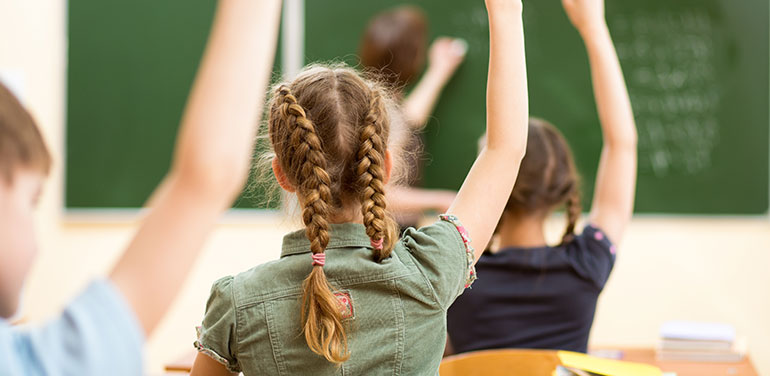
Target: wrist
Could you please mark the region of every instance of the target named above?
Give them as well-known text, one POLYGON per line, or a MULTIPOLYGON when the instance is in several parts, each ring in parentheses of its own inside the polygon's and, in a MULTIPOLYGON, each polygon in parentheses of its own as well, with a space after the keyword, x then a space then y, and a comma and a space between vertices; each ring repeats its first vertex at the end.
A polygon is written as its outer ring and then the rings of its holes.
POLYGON ((427 70, 426 70, 424 78, 432 82, 441 86, 445 85, 453 74, 453 71, 445 68, 434 65, 429 65, 427 70))
POLYGON ((523 7, 521 0, 486 0, 486 6, 490 16, 492 16, 497 13, 504 12, 521 12, 523 7))
POLYGON ((593 22, 578 29, 581 36, 586 42, 597 40, 601 40, 609 36, 609 30, 605 21, 601 20, 602 21, 593 22))

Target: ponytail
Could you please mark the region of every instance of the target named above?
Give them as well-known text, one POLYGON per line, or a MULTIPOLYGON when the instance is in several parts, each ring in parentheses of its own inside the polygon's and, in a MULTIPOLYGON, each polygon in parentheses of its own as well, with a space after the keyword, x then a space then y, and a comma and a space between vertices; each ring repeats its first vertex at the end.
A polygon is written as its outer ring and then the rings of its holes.
POLYGON ((573 240, 575 236, 575 230, 576 224, 580 216, 582 209, 580 201, 580 192, 575 183, 569 193, 565 203, 565 210, 567 221, 567 225, 564 233, 562 237, 561 244, 565 244, 573 240))

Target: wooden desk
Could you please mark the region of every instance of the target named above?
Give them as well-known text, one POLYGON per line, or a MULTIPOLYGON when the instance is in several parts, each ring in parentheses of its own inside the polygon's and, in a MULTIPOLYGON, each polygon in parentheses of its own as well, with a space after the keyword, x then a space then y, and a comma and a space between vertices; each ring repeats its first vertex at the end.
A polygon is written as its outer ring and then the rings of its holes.
MULTIPOLYGON (((669 361, 665 362, 657 361, 655 355, 654 349, 648 348, 605 348, 603 347, 599 350, 617 350, 621 351, 623 355, 620 360, 649 364, 657 366, 664 372, 674 372, 679 376, 758 376, 757 372, 753 366, 748 355, 742 362, 734 363, 715 363, 673 362, 669 361)), ((195 358, 197 354, 196 350, 192 350, 178 359, 166 365, 165 369, 169 372, 182 372, 189 373, 192 367, 195 358)))
POLYGON ((174 361, 170 363, 165 366, 165 370, 171 372, 184 372, 189 373, 191 370, 195 359, 198 353, 196 350, 190 350, 190 351, 174 361))
POLYGON ((502 350, 488 350, 464 353, 446 357, 442 360, 439 371, 440 376, 550 376, 561 362, 556 351, 550 350, 504 349, 502 350))

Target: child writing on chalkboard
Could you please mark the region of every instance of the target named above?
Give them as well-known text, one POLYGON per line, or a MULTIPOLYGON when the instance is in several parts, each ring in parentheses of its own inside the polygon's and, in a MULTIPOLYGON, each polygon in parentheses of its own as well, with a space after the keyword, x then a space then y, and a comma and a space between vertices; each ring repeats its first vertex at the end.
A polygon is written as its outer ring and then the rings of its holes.
POLYGON ((239 371, 247 375, 310 374, 316 375, 375 374, 436 375, 446 339, 445 310, 474 278, 472 265, 491 237, 512 188, 526 147, 528 103, 520 0, 486 0, 490 22, 491 46, 488 91, 488 143, 474 164, 450 209, 434 225, 407 230, 401 240, 386 207, 385 186, 392 175, 394 154, 388 93, 349 68, 316 66, 305 69, 294 81, 278 85, 269 104, 268 134, 275 154, 272 165, 277 181, 284 190, 298 195, 305 229, 285 235, 280 259, 214 282, 196 346, 200 352, 194 362, 193 375, 225 375, 239 371))
POLYGON ((483 255, 477 265, 481 279, 454 303, 448 312, 448 328, 451 348, 457 353, 492 348, 531 348, 560 349, 585 352, 598 298, 614 265, 616 248, 632 215, 635 189, 636 169, 636 131, 631 106, 618 60, 604 18, 604 0, 563 0, 564 9, 584 40, 590 61, 593 83, 604 142, 588 224, 578 236, 573 232, 581 212, 579 180, 567 142, 555 127, 542 120, 530 119, 527 151, 519 174, 496 232, 500 246, 483 255), (555 207, 565 205, 567 225, 559 246, 547 246, 544 235, 544 221, 555 207))
POLYGON ((56 317, 40 327, 28 328, 12 327, 6 320, 17 308, 21 287, 36 253, 33 226, 33 212, 44 178, 51 165, 51 159, 40 133, 31 116, 5 87, 0 84, 0 259, 0 341, 0 375, 142 375, 142 348, 144 340, 156 326, 179 289, 217 218, 230 204, 240 190, 247 175, 255 128, 272 64, 281 0, 229 0, 220 2, 208 46, 182 121, 174 160, 163 186, 134 238, 108 278, 93 282, 56 317))
POLYGON ((396 90, 396 95, 401 104, 403 119, 410 131, 404 141, 407 152, 404 156, 407 179, 401 184, 390 186, 389 205, 401 227, 416 226, 423 213, 428 210, 445 211, 455 198, 455 191, 417 188, 420 180, 423 143, 419 132, 425 127, 443 89, 464 59, 468 45, 460 39, 444 37, 436 39, 427 50, 428 25, 425 14, 416 6, 408 5, 386 10, 376 15, 368 24, 361 41, 360 50, 361 63, 366 69, 374 71, 389 85, 396 90), (427 58, 429 66, 408 96, 402 91, 415 82, 427 58))

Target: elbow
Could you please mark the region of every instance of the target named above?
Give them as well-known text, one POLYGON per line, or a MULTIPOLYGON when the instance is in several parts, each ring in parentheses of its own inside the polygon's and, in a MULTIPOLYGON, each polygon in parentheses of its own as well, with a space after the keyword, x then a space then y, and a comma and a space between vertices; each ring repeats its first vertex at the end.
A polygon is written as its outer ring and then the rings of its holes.
POLYGON ((488 139, 484 141, 487 143, 483 146, 483 150, 499 155, 504 156, 506 160, 520 161, 525 157, 527 145, 527 136, 515 138, 511 138, 506 142, 495 142, 488 139))
POLYGON ((628 134, 620 135, 613 137, 606 138, 604 142, 606 146, 613 149, 620 150, 632 151, 636 151, 638 147, 638 136, 636 132, 629 132, 628 134))
POLYGON ((509 156, 508 154, 507 159, 516 164, 520 165, 526 155, 526 143, 513 148, 509 152, 509 156))
POLYGON ((517 157, 516 162, 520 164, 522 162, 526 155, 526 142, 519 154, 518 152, 517 157))
POLYGON ((509 119, 502 121, 500 119, 488 120, 488 124, 514 124, 514 126, 508 128, 502 127, 495 132, 487 132, 480 142, 480 146, 483 146, 485 151, 492 153, 507 160, 519 162, 525 157, 528 140, 528 131, 529 117, 524 117, 518 121, 509 119))
POLYGON ((617 140, 609 143, 608 142, 607 147, 613 150, 623 151, 628 152, 636 152, 638 147, 636 139, 625 139, 621 140, 617 140))
POLYGON ((482 151, 484 153, 488 153, 494 156, 495 159, 500 160, 504 160, 510 163, 520 164, 523 160, 526 154, 526 139, 522 142, 515 142, 512 146, 511 144, 505 145, 500 145, 490 144, 486 145, 482 151))
POLYGON ((518 137, 513 138, 508 142, 503 145, 499 145, 499 149, 508 154, 508 158, 513 160, 520 161, 525 157, 526 153, 528 137, 526 134, 518 137))

